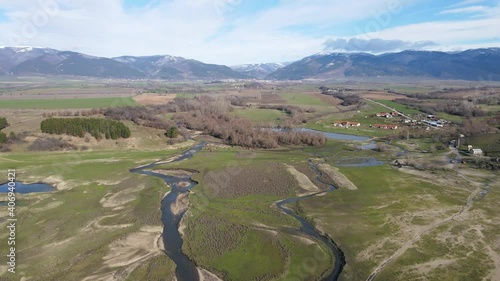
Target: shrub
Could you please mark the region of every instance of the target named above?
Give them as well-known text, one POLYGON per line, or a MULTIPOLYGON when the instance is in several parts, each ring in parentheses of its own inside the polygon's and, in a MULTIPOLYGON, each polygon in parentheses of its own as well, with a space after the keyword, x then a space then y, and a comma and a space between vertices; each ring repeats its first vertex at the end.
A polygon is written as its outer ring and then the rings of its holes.
POLYGON ((0 133, 0 144, 4 144, 7 143, 8 138, 7 137, 5 133, 1 132, 0 133))
POLYGON ((51 137, 47 137, 49 138, 40 138, 38 139, 31 145, 28 148, 29 151, 57 151, 69 149, 75 149, 75 147, 71 144, 66 141, 51 137))
POLYGON ((9 126, 8 122, 7 122, 6 118, 2 117, 0 117, 0 130, 1 130, 9 126))

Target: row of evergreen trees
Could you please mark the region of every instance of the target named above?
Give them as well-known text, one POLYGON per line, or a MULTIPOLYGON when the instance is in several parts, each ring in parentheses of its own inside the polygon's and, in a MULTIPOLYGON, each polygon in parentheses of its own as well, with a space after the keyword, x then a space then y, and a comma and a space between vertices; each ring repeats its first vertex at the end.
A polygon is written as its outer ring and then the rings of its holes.
POLYGON ((122 122, 108 119, 92 118, 49 118, 41 122, 41 128, 42 132, 52 134, 65 134, 78 137, 84 137, 85 133, 88 133, 97 139, 102 139, 102 134, 107 139, 129 138, 131 135, 130 129, 124 124, 122 122))

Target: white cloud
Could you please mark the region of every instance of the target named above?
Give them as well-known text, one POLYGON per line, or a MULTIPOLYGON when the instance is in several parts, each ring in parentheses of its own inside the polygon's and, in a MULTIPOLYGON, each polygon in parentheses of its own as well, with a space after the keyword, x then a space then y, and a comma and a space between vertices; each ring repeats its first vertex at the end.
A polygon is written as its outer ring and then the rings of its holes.
MULTIPOLYGON (((458 21, 439 21, 422 23, 396 27, 384 30, 379 32, 361 35, 358 37, 363 39, 372 38, 379 38, 387 40, 392 40, 396 39, 406 41, 423 41, 427 40, 435 42, 440 45, 430 49, 464 49, 476 45, 481 41, 493 41, 498 45, 500 42, 500 35, 497 27, 500 26, 500 17, 489 18, 472 20, 458 21)), ((491 42, 489 45, 485 43, 483 46, 491 46, 491 42)))
POLYGON ((468 7, 458 8, 441 11, 439 14, 443 15, 452 14, 471 13, 484 13, 488 11, 489 9, 488 7, 484 6, 470 6, 468 7))
POLYGON ((336 51, 359 52, 384 53, 385 52, 399 51, 411 49, 414 50, 427 48, 438 45, 431 41, 424 41, 414 42, 398 40, 386 40, 377 38, 369 39, 350 38, 348 39, 340 38, 325 40, 324 47, 324 51, 336 51))

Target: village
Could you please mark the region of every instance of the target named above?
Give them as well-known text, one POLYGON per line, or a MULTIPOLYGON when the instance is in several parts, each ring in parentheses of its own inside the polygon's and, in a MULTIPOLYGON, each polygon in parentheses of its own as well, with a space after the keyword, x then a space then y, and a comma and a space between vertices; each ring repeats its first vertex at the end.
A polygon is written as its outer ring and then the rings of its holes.
MULTIPOLYGON (((380 122, 382 124, 368 124, 368 127, 384 130, 396 130, 404 126, 407 127, 425 127, 427 130, 444 128, 446 126, 454 126, 454 124, 445 119, 441 119, 433 115, 428 115, 420 113, 411 115, 407 115, 394 110, 390 112, 378 112, 371 117, 377 117, 381 119, 390 119, 394 120, 393 124, 388 124, 380 122)), ((359 127, 363 124, 359 122, 343 121, 336 121, 332 123, 333 127, 346 128, 355 128, 359 127)), ((481 148, 474 147, 471 145, 467 145, 467 149, 459 150, 462 152, 474 156, 485 156, 485 154, 481 148)), ((450 140, 450 148, 460 149, 463 136, 462 134, 455 140, 450 140)), ((388 120, 380 120, 384 122, 388 120)), ((364 117, 368 119, 368 116, 364 117)))
MULTIPOLYGON (((408 126, 424 126, 428 128, 432 127, 435 128, 442 128, 446 125, 452 125, 452 123, 444 119, 440 119, 433 115, 416 114, 412 116, 406 115, 397 111, 390 112, 379 112, 374 115, 376 117, 390 119, 395 119, 395 123, 405 124, 408 126)), ((334 127, 348 128, 353 127, 360 127, 361 123, 357 122, 343 121, 335 121, 333 124, 334 127)), ((369 126, 374 128, 390 130, 394 130, 398 129, 398 125, 394 124, 370 124, 369 126)))

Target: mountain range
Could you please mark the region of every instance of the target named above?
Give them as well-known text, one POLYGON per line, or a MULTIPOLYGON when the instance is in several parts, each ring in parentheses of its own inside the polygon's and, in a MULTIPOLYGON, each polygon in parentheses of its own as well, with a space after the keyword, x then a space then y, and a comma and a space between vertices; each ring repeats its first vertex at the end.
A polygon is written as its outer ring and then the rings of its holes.
POLYGON ((264 79, 279 69, 280 69, 290 64, 290 62, 286 62, 288 63, 270 63, 248 64, 232 66, 231 67, 232 69, 245 75, 251 77, 259 79, 264 79))
POLYGON ((407 51, 377 55, 362 53, 340 53, 318 54, 302 59, 276 71, 268 76, 267 79, 286 80, 319 79, 326 79, 348 77, 417 77, 443 79, 454 79, 480 81, 500 81, 500 48, 489 48, 485 49, 474 49, 461 52, 449 53, 433 51, 407 51))
POLYGON ((284 80, 323 79, 336 79, 348 77, 414 77, 444 79, 455 79, 479 81, 500 81, 500 48, 475 49, 451 53, 432 51, 407 51, 377 55, 365 53, 322 53, 313 55, 292 63, 273 63, 251 64, 228 67, 223 65, 207 64, 196 60, 170 56, 124 56, 112 58, 97 57, 75 52, 58 50, 47 48, 21 47, 0 47, 0 75, 40 75, 51 76, 55 75, 134 79, 197 80, 254 79, 284 80))

